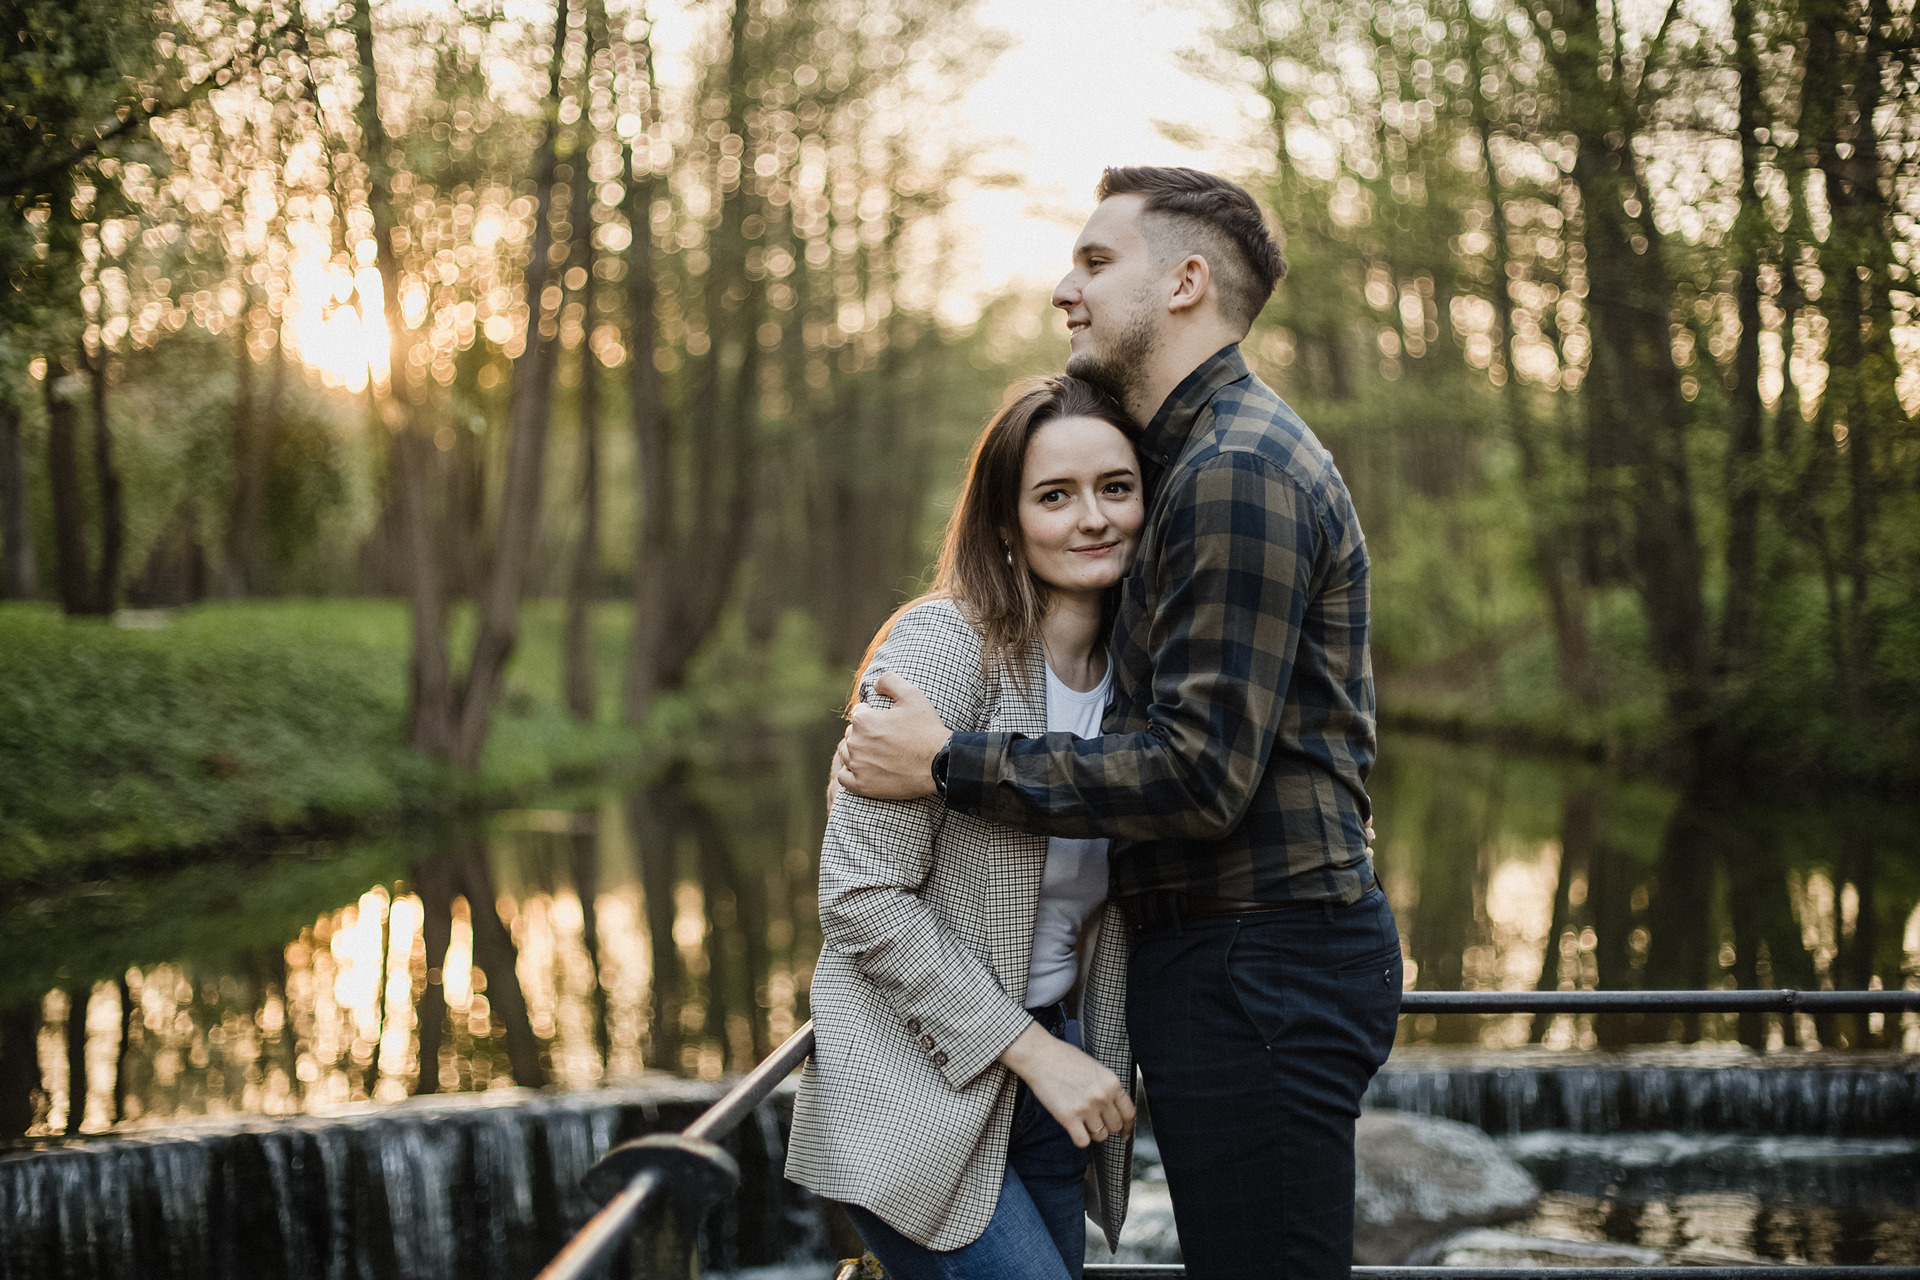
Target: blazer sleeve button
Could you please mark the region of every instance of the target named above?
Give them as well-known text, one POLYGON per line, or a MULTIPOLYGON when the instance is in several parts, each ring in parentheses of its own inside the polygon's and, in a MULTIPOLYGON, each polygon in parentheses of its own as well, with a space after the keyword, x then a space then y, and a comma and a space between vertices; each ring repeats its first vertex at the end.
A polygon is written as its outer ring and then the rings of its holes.
POLYGON ((910 1032, 917 1035, 922 1031, 922 1022, 917 1018, 911 1018, 907 1023, 907 1028, 910 1032))
POLYGON ((943 1051, 939 1051, 933 1055, 932 1060, 936 1067, 944 1067, 948 1061, 948 1055, 943 1051))
POLYGON ((922 1035, 920 1042, 923 1048, 927 1050, 933 1050, 935 1047, 935 1039, 930 1035, 922 1035))

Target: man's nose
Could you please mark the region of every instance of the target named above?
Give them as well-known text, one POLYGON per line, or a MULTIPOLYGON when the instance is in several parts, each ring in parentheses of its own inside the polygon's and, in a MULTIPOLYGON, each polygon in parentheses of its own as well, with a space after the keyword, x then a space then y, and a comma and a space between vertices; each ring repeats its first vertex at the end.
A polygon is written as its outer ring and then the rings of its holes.
POLYGON ((1079 295, 1077 272, 1070 272, 1060 280, 1051 297, 1051 306, 1062 309, 1069 309, 1077 303, 1079 295))

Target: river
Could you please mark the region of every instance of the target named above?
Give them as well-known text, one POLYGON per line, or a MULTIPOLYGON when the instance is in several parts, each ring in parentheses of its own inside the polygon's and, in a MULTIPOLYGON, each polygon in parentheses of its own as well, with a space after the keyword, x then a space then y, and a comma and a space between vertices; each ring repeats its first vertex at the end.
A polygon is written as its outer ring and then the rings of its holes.
MULTIPOLYGON (((806 985, 821 942, 812 893, 824 810, 817 775, 832 729, 818 725, 737 740, 635 788, 558 793, 531 807, 16 894, 0 910, 0 1121, 39 1139, 213 1116, 327 1113, 357 1104, 523 1084, 583 1089, 660 1074, 710 1079, 752 1063, 808 1017, 806 985)), ((1920 815, 1888 800, 1830 798, 1680 814, 1670 789, 1587 765, 1402 735, 1388 737, 1375 778, 1378 871, 1400 920, 1409 986, 1430 989, 1920 985, 1920 815)), ((1400 1037, 1410 1063, 1447 1050, 1600 1051, 1701 1041, 1706 1055, 1744 1052, 1776 1065, 1816 1050, 1920 1052, 1920 1018, 1615 1017, 1405 1018, 1400 1037)), ((1912 1158, 1912 1207, 1920 1210, 1920 1158, 1912 1158)))

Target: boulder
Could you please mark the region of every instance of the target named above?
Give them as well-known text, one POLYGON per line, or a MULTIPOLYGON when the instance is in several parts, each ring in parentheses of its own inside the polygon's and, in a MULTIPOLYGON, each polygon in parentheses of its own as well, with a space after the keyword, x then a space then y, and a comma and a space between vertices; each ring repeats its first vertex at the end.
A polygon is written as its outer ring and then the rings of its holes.
POLYGON ((1540 1191, 1533 1178, 1480 1129, 1458 1122, 1400 1112, 1368 1111, 1359 1118, 1356 1136, 1356 1198, 1355 1263, 1398 1264, 1421 1247, 1471 1228, 1522 1220, 1535 1213, 1540 1191))
MULTIPOLYGON (((1533 1214, 1540 1194, 1532 1178, 1481 1130, 1462 1123, 1402 1113, 1369 1111, 1360 1116, 1356 1137, 1356 1263, 1397 1264, 1417 1249, 1470 1228, 1520 1220, 1533 1214)), ((1117 1253, 1109 1254, 1099 1230, 1088 1223, 1088 1262, 1178 1263, 1182 1258, 1165 1177, 1150 1135, 1136 1143, 1135 1174, 1128 1217, 1117 1253)))
POLYGON ((1666 1250, 1611 1242, 1589 1242, 1527 1236, 1505 1231, 1475 1229, 1453 1236, 1418 1251, 1407 1261, 1417 1265, 1503 1268, 1649 1266, 1766 1266, 1769 1260, 1753 1254, 1697 1242, 1666 1250))
POLYGON ((1615 1243, 1573 1241, 1534 1237, 1487 1229, 1475 1229, 1457 1234, 1415 1253, 1418 1264, 1464 1267, 1591 1267, 1660 1265, 1668 1259, 1660 1250, 1615 1243))
POLYGON ((1128 1217, 1123 1229, 1117 1253, 1109 1253, 1101 1230, 1088 1221, 1085 1258, 1088 1263, 1180 1263, 1182 1258, 1167 1185, 1164 1181, 1135 1181, 1130 1194, 1128 1217))

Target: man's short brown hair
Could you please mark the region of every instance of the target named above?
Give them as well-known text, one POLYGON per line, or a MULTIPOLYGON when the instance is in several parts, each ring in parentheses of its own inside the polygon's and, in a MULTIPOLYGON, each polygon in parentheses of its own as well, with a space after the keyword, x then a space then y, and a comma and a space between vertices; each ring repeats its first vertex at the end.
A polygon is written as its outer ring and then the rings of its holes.
POLYGON ((1162 166, 1121 166, 1106 168, 1096 191, 1097 201, 1120 195, 1144 196, 1144 213, 1158 215, 1163 226, 1148 237, 1158 255, 1197 253, 1206 259, 1219 294, 1218 303, 1223 318, 1249 329, 1286 271, 1286 261, 1258 205, 1246 190, 1225 178, 1190 168, 1162 166))

